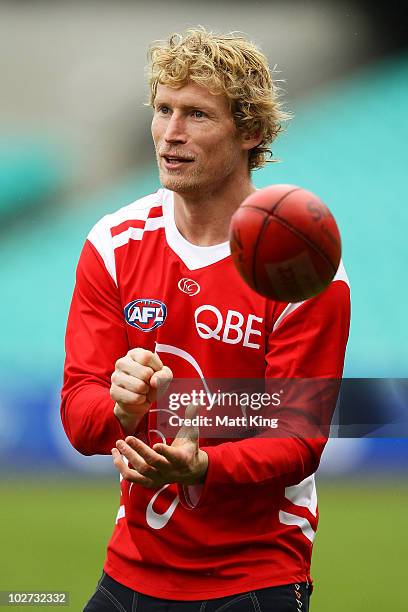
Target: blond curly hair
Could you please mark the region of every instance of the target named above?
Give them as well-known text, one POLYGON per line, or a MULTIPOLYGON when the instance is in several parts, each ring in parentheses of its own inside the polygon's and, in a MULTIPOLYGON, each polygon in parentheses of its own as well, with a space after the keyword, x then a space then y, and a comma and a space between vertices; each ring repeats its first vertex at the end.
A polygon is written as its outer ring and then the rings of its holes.
POLYGON ((214 94, 223 94, 227 97, 236 126, 242 133, 262 136, 261 143, 249 151, 249 170, 263 167, 267 161, 272 161, 272 153, 269 147, 283 127, 284 122, 290 119, 291 115, 283 109, 281 98, 282 90, 272 76, 276 71, 276 67, 271 70, 266 57, 255 45, 236 33, 232 32, 225 35, 216 35, 201 27, 196 29, 189 29, 183 34, 174 33, 165 41, 156 41, 149 49, 149 61, 148 72, 150 91, 149 104, 153 106, 159 83, 178 88, 192 81, 209 89, 214 94))

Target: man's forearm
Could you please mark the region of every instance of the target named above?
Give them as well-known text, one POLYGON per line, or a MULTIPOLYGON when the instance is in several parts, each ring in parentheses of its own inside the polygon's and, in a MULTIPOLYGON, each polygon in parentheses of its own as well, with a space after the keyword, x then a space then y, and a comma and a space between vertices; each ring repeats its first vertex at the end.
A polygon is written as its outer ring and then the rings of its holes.
POLYGON ((295 484, 316 471, 326 442, 325 438, 304 439, 292 437, 293 438, 258 439, 254 438, 231 443, 224 443, 218 446, 204 448, 209 458, 209 476, 213 484, 256 484, 275 480, 286 486, 295 484))
POLYGON ((61 407, 61 413, 64 429, 73 447, 84 455, 103 454, 109 455, 116 441, 126 435, 118 419, 114 414, 114 403, 109 394, 109 388, 96 384, 88 384, 65 395, 61 407))

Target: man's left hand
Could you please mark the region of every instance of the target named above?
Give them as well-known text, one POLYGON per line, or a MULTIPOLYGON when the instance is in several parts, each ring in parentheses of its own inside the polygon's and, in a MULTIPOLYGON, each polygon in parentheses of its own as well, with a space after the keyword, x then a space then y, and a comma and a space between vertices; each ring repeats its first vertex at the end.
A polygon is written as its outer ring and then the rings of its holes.
MULTIPOLYGON (((204 483, 208 465, 208 455, 199 448, 199 436, 198 427, 183 425, 171 445, 157 443, 151 448, 139 439, 133 436, 129 436, 124 440, 118 440, 112 454, 114 464, 124 479, 148 488, 161 488, 164 484, 179 483, 188 485, 204 483), (122 455, 126 458, 132 467, 127 466, 123 460, 122 455)), ((185 418, 191 419, 198 413, 198 407, 192 404, 186 408, 185 418)))

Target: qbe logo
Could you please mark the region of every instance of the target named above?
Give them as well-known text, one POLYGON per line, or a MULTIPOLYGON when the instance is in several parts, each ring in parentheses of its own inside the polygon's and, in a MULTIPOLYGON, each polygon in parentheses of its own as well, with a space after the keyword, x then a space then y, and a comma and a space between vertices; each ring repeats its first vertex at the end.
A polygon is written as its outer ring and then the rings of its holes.
POLYGON ((212 305, 204 304, 196 309, 194 314, 196 330, 199 336, 206 340, 212 339, 223 342, 227 344, 241 344, 245 347, 255 349, 260 349, 263 330, 262 324, 264 319, 253 314, 249 314, 245 317, 240 311, 230 310, 227 311, 225 318, 219 309, 212 305), (255 339, 259 339, 259 343, 254 341, 255 339))
POLYGON ((124 311, 126 322, 130 325, 144 332, 148 332, 162 325, 166 319, 167 311, 166 305, 161 300, 141 298, 133 301, 126 305, 124 311))

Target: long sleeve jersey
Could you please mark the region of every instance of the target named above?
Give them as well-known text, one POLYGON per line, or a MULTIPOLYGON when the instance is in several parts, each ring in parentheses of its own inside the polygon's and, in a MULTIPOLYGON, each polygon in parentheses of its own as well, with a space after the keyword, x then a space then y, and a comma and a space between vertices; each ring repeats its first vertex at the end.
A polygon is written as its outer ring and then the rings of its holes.
MULTIPOLYGON (((73 446, 84 455, 107 454, 125 434, 113 412, 114 404, 109 393, 115 362, 132 348, 141 347, 158 353, 177 379, 213 380, 217 379, 341 379, 349 326, 350 313, 348 281, 342 263, 332 283, 320 295, 299 303, 283 304, 261 297, 244 283, 232 263, 228 242, 206 247, 192 245, 180 234, 175 223, 173 193, 162 189, 102 218, 90 232, 81 253, 66 334, 66 355, 61 411, 64 428, 73 446)), ((255 436, 233 440, 212 439, 200 440, 209 460, 205 483, 202 487, 182 487, 174 483, 152 490, 122 480, 117 520, 108 547, 104 569, 113 579, 144 594, 170 599, 189 600, 214 598, 266 587, 310 580, 311 552, 319 518, 314 476, 327 439, 326 435, 303 436, 294 432, 286 436, 255 436)), ((151 443, 167 439, 158 428, 158 407, 152 409, 142 420, 136 434, 151 443)))

